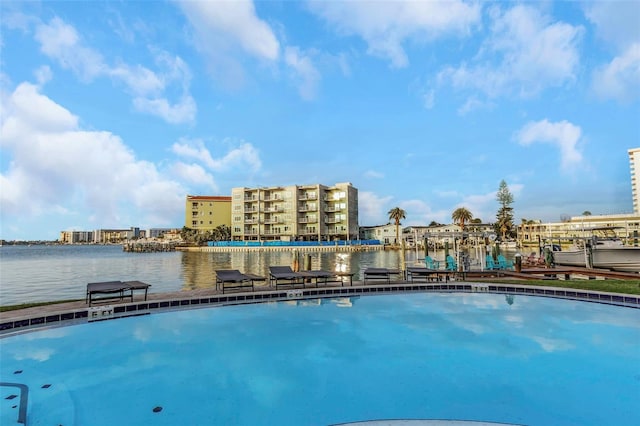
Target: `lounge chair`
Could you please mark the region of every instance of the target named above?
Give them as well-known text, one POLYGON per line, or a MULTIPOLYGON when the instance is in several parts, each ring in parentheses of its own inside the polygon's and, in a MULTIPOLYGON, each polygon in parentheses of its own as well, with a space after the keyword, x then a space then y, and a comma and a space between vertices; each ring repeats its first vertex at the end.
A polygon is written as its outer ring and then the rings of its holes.
POLYGON ((94 301, 101 300, 113 300, 118 299, 122 302, 125 298, 129 298, 132 303, 133 301, 134 290, 144 290, 145 294, 144 299, 147 300, 148 288, 152 285, 137 281, 129 281, 125 282, 119 281, 109 281, 107 282, 96 282, 87 284, 86 293, 86 302, 91 306, 94 301), (96 297, 100 295, 103 297, 96 297))
POLYGON ((311 270, 307 271, 300 271, 299 273, 306 277, 307 279, 311 279, 315 281, 315 285, 317 288, 319 283, 325 284, 330 283, 339 283, 343 286, 342 276, 353 276, 353 274, 344 274, 338 275, 338 273, 331 272, 322 270, 311 270))
POLYGON ((446 270, 448 271, 455 272, 458 270, 457 263, 454 258, 450 255, 447 255, 446 258, 446 270))
POLYGON ((269 266, 270 276, 269 278, 271 286, 276 286, 276 290, 279 285, 290 285, 294 288, 296 284, 302 284, 304 287, 304 282, 306 278, 311 278, 311 276, 304 273, 298 272, 293 271, 290 266, 269 266), (285 281, 285 283, 281 283, 280 281, 285 281))
POLYGON ((496 270, 500 268, 498 266, 491 255, 486 255, 485 258, 485 264, 486 264, 485 268, 488 270, 496 270))
POLYGON ((249 274, 244 274, 237 270, 216 270, 216 288, 220 287, 224 295, 225 289, 237 289, 250 288, 254 292, 254 281, 265 281, 265 278, 257 275, 249 274))
POLYGON ((440 261, 435 260, 433 259, 429 256, 425 256, 425 263, 426 267, 433 270, 437 270, 440 269, 440 261))
POLYGON ((449 271, 429 268, 419 267, 407 267, 407 281, 413 282, 423 277, 425 281, 429 281, 433 279, 437 281, 441 281, 443 276, 445 277, 445 281, 449 281, 449 271))
POLYGON ((498 268, 504 270, 508 269, 513 269, 514 267, 513 261, 509 260, 507 260, 503 255, 499 255, 497 256, 497 260, 498 268))
POLYGON ((401 271, 385 268, 366 268, 363 274, 364 276, 364 283, 366 285, 367 279, 372 280, 386 280, 388 285, 390 282, 390 276, 396 274, 400 274, 401 271))

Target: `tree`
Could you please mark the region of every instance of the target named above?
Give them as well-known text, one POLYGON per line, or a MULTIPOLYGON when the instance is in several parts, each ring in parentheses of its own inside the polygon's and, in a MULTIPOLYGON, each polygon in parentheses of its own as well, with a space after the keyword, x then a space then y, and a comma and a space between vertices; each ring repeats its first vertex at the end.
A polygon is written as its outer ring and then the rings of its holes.
POLYGON ((431 221, 428 226, 431 227, 435 227, 442 226, 444 225, 440 223, 435 221, 431 221))
POLYGON ((587 210, 583 212, 582 215, 585 216, 590 216, 593 214, 589 211, 587 210))
POLYGON ((396 243, 400 242, 399 241, 399 229, 400 221, 406 217, 406 212, 402 209, 398 207, 395 207, 388 212, 389 218, 392 221, 394 221, 396 228, 396 243))
POLYGON ((502 239, 512 235, 514 226, 513 223, 513 208, 509 206, 515 201, 510 191, 505 180, 501 180, 496 197, 500 205, 500 207, 496 215, 497 221, 495 225, 496 231, 498 233, 502 236, 502 239))
POLYGON ((461 230, 464 230, 465 222, 471 221, 473 217, 472 213, 468 209, 464 207, 460 207, 455 210, 452 214, 452 218, 454 222, 455 222, 460 226, 461 230))
POLYGON ((195 242, 195 239, 197 235, 197 230, 192 229, 185 226, 184 226, 180 232, 180 235, 183 241, 187 243, 191 243, 195 242))

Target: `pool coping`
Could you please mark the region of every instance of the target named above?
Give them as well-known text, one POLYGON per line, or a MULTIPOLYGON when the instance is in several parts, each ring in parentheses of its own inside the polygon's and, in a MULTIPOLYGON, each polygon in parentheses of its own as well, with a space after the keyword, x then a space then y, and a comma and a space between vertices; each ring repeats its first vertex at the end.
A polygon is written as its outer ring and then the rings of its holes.
POLYGON ((488 283, 467 282, 429 283, 398 283, 300 289, 269 290, 257 292, 241 292, 229 294, 201 295, 187 295, 180 297, 93 306, 25 315, 20 315, 18 310, 15 317, 3 320, 0 324, 0 339, 17 333, 34 331, 42 328, 63 326, 171 311, 189 309, 293 300, 356 296, 372 294, 429 292, 430 293, 484 293, 538 296, 605 304, 640 309, 640 295, 635 295, 597 291, 541 286, 488 283))

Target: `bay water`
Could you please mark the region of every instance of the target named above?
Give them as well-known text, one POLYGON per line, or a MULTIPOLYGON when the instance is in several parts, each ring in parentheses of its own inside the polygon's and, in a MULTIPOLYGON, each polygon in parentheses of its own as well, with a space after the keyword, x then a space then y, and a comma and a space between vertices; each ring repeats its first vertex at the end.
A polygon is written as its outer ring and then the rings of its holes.
MULTIPOLYGON (((232 252, 219 253, 191 252, 130 253, 123 251, 121 245, 40 245, 24 246, 0 245, 0 305, 5 306, 26 303, 76 299, 84 299, 86 290, 86 283, 119 280, 123 281, 138 280, 151 284, 150 293, 215 288, 215 269, 237 269, 243 272, 268 277, 268 267, 276 265, 291 265, 296 254, 293 250, 273 252, 268 251, 232 252)), ((351 252, 305 252, 299 249, 297 253, 302 267, 302 260, 307 253, 311 259, 312 269, 354 272, 354 280, 362 280, 362 271, 368 267, 383 267, 401 269, 403 264, 401 251, 384 250, 351 252)), ((404 261, 411 265, 422 253, 407 250, 404 261)))

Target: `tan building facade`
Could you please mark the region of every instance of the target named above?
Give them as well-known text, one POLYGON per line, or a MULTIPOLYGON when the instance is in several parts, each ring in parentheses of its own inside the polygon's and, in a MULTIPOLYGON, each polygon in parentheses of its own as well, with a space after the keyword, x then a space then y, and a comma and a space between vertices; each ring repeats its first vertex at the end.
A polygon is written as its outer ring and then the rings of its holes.
POLYGON ((358 238, 358 191, 349 183, 339 183, 333 186, 326 186, 321 184, 250 188, 242 187, 232 188, 232 214, 231 222, 232 240, 237 241, 318 241, 349 240, 358 238))
POLYGON ((185 227, 201 232, 211 231, 219 226, 224 225, 231 227, 231 207, 232 201, 230 196, 205 196, 187 195, 186 199, 185 218, 185 227))

